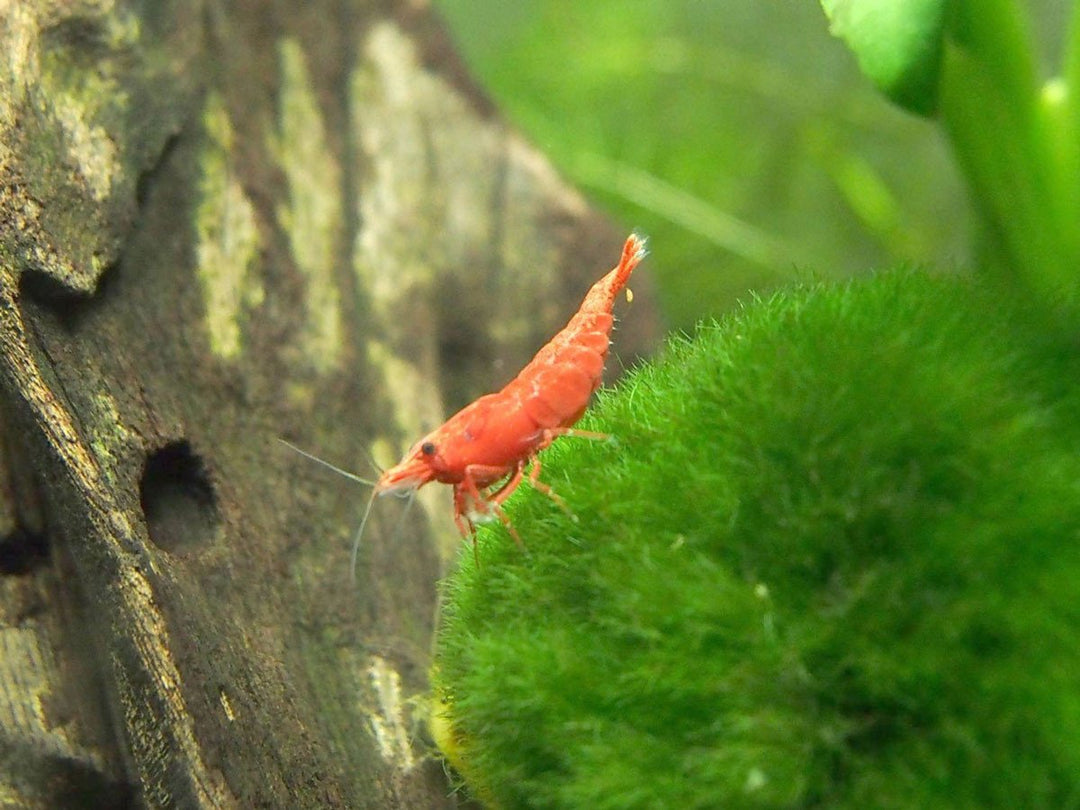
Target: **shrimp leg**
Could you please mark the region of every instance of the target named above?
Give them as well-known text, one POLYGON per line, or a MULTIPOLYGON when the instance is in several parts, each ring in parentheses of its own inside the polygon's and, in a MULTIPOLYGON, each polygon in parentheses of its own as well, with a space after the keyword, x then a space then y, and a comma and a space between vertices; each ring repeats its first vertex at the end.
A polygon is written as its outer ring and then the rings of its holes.
POLYGON ((508 499, 521 483, 526 462, 522 461, 516 464, 512 475, 504 482, 496 488, 492 488, 485 493, 484 499, 487 503, 495 505, 501 505, 504 501, 508 499))
POLYGON ((541 463, 538 456, 533 456, 529 477, 529 482, 532 487, 543 494, 550 499, 567 515, 576 522, 577 518, 569 508, 563 498, 557 494, 551 486, 539 480, 539 476, 541 471, 541 463))
POLYGON ((615 438, 610 434, 603 433, 592 431, 588 431, 567 427, 545 428, 540 434, 540 440, 536 449, 533 454, 533 459, 535 459, 535 454, 551 445, 556 439, 563 436, 605 441, 615 438))
POLYGON ((517 544, 524 550, 524 543, 501 508, 501 504, 513 493, 520 484, 523 476, 524 463, 520 462, 515 465, 513 475, 492 494, 483 493, 477 484, 477 479, 483 480, 506 472, 503 468, 476 464, 467 466, 461 483, 455 487, 455 492, 461 495, 455 497, 455 517, 462 515, 472 524, 467 508, 470 504, 480 511, 492 511, 505 526, 517 544))

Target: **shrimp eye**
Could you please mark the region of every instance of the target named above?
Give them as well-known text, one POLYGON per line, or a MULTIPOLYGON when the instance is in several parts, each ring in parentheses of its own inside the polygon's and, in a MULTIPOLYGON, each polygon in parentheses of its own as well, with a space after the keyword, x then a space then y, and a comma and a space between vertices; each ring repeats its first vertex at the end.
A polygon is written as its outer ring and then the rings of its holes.
POLYGON ((431 456, 435 454, 436 450, 434 443, 429 441, 422 444, 420 449, 423 454, 427 456, 431 456))

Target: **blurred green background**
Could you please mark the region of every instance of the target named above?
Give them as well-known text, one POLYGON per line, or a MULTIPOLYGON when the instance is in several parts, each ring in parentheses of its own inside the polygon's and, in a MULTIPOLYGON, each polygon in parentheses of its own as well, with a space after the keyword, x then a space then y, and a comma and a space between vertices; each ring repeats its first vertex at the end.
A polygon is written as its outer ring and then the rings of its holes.
POLYGON ((784 0, 626 0, 617 3, 598 0, 438 0, 464 58, 506 116, 552 159, 567 178, 628 228, 636 228, 650 236, 654 272, 669 327, 690 331, 699 318, 722 313, 750 289, 766 290, 795 277, 841 278, 903 263, 948 269, 968 263, 974 217, 947 145, 936 124, 901 112, 875 93, 842 43, 830 37, 819 3, 784 0))

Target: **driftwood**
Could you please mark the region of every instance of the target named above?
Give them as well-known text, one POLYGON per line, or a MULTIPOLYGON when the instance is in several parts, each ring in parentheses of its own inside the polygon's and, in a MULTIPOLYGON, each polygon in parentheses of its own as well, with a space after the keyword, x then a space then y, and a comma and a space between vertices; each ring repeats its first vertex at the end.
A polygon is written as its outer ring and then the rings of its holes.
MULTIPOLYGON (((409 516, 381 502, 352 580, 348 544, 365 491, 292 454, 274 440, 280 436, 362 474, 368 451, 390 462, 420 433, 482 391, 501 385, 567 317, 590 282, 616 259, 621 238, 508 127, 470 83, 424 2, 223 3, 182 0, 127 5, 121 0, 0 0, 0 363, 3 457, 0 493, 0 806, 355 807, 448 807, 458 803, 420 723, 440 575, 458 548, 445 493, 429 487, 409 516)), ((624 359, 649 346, 656 326, 640 297, 617 344, 624 359)))

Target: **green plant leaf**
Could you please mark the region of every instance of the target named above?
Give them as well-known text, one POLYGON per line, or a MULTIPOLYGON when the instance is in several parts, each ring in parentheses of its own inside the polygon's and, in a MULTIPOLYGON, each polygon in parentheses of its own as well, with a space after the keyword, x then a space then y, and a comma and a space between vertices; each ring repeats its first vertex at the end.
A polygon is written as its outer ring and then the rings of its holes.
POLYGON ((820 0, 829 21, 832 33, 845 41, 854 53, 862 70, 891 100, 910 111, 925 115, 934 114, 937 103, 937 86, 941 62, 946 0, 820 0))

